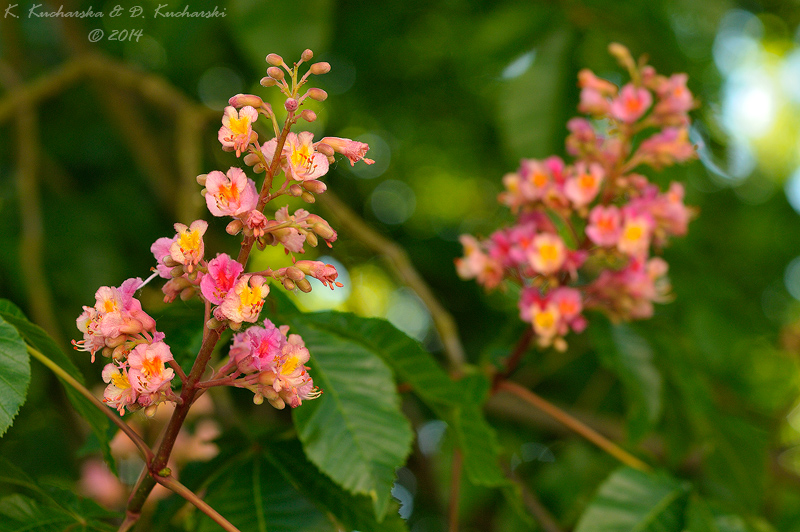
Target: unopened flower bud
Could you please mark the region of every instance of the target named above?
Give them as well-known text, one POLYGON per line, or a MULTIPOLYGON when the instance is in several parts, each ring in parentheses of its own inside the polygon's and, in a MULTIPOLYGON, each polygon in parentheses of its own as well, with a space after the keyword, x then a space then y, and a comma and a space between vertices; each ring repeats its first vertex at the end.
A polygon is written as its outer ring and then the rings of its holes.
POLYGON ((312 289, 312 287, 308 279, 303 279, 299 280, 295 283, 298 289, 305 293, 309 293, 312 289))
POLYGON ((273 407, 279 410, 281 410, 285 408, 285 402, 279 397, 275 399, 270 399, 269 402, 273 407))
POLYGON ((204 188, 200 191, 200 195, 203 196, 205 196, 207 192, 207 190, 208 189, 204 188))
POLYGON ((101 352, 103 356, 108 358, 112 357, 117 350, 118 348, 113 349, 109 347, 104 347, 101 352))
POLYGON ((307 91, 308 97, 309 97, 317 101, 324 101, 327 97, 327 93, 323 89, 317 88, 311 88, 307 91))
POLYGON ((303 191, 301 195, 301 198, 307 203, 311 204, 315 203, 315 198, 313 194, 307 191, 303 191))
POLYGON ((221 327, 222 323, 218 320, 217 319, 212 317, 206 323, 207 328, 211 330, 215 330, 221 327))
POLYGON ((255 405, 259 405, 263 404, 264 400, 264 399, 263 395, 256 393, 253 398, 253 402, 255 405))
POLYGON ((151 404, 144 409, 144 413, 147 418, 153 418, 155 415, 159 405, 157 404, 151 404))
POLYGON ((103 349, 103 355, 107 357, 112 357, 116 361, 118 361, 126 359, 130 352, 129 348, 123 345, 121 345, 116 347, 112 350, 111 348, 107 347, 103 349))
POLYGON ((297 281, 303 279, 305 275, 299 268, 291 266, 286 269, 286 276, 291 279, 297 281))
POLYGON ((267 244, 266 239, 262 237, 256 239, 256 245, 259 250, 262 251, 266 248, 267 244))
POLYGON ((289 186, 289 192, 292 196, 296 197, 299 197, 303 192, 302 188, 299 184, 295 183, 289 186))
POLYGON ((272 66, 267 69, 267 72, 270 77, 276 80, 283 80, 285 75, 282 69, 276 66, 272 66))
POLYGON ((321 194, 327 190, 327 185, 319 180, 309 180, 302 183, 302 187, 312 193, 321 194))
POLYGON ((266 56, 266 62, 274 66, 279 66, 283 63, 283 59, 280 55, 273 53, 271 53, 266 56))
POLYGON ((327 156, 333 156, 335 153, 335 149, 328 144, 323 142, 321 142, 315 146, 316 151, 321 153, 327 156))
POLYGON ((316 75, 320 75, 328 73, 331 69, 330 63, 325 62, 320 62, 312 65, 309 70, 312 74, 316 75))
POLYGON ((311 60, 313 57, 313 51, 309 49, 307 49, 303 51, 301 55, 301 59, 306 62, 311 60))
POLYGON ((169 256, 165 256, 162 262, 164 265, 170 268, 174 268, 180 264, 172 258, 172 257, 168 255, 169 256))
MULTIPOLYGON (((259 383, 265 386, 271 386, 274 382, 275 378, 275 374, 271 372, 265 371, 260 373, 258 379, 259 383)), ((269 397, 272 397, 272 394, 267 391, 262 391, 262 393, 269 397)), ((274 393, 274 390, 271 391, 274 393)))
POLYGON ((258 157, 255 153, 246 153, 243 159, 246 165, 248 166, 252 166, 259 162, 260 159, 258 157))
POLYGON ((270 77, 266 76, 268 77, 264 77, 260 80, 260 84, 264 87, 271 87, 276 85, 276 81, 274 78, 270 77))
POLYGON ((255 108, 259 108, 264 104, 261 98, 255 95, 247 94, 237 94, 229 99, 229 105, 234 107, 239 108, 246 106, 251 106, 255 108))
POLYGON ((314 122, 317 118, 317 117, 316 113, 309 109, 305 109, 301 112, 300 117, 308 122, 314 122))
POLYGON ((239 219, 235 219, 229 223, 226 227, 226 232, 233 236, 237 234, 242 230, 243 226, 243 222, 239 219))
POLYGON ((295 289, 295 282, 290 279, 287 278, 283 279, 282 283, 285 289, 290 291, 295 289))
POLYGON ((182 276, 185 272, 184 266, 182 265, 178 265, 173 268, 170 272, 171 277, 173 278, 177 278, 182 276))
POLYGON ((208 174, 201 174, 196 177, 196 181, 199 185, 204 187, 206 183, 207 175, 208 174))
POLYGON ((193 297, 196 293, 196 289, 194 287, 190 287, 190 288, 185 289, 181 292, 179 297, 183 301, 187 301, 193 297))
POLYGON ((313 232, 321 237, 326 240, 332 239, 337 233, 326 223, 316 223, 312 228, 313 232))
POLYGON ((306 242, 312 247, 316 247, 318 243, 318 241, 317 236, 313 233, 307 233, 306 236, 306 242))
POLYGON ((294 98, 287 98, 284 104, 285 109, 289 112, 293 112, 296 111, 299 106, 299 105, 298 101, 294 98))

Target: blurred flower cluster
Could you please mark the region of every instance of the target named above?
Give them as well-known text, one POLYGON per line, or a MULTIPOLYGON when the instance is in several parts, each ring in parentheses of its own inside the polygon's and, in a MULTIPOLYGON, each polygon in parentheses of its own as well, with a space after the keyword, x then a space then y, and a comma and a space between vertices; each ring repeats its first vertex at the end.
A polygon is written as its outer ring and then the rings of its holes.
MULTIPOLYGON (((290 290, 311 291, 310 275, 332 289, 340 285, 335 267, 321 262, 294 259, 294 253, 303 253, 305 244, 315 248, 322 239, 329 247, 338 235, 323 218, 299 208, 291 215, 286 205, 276 207, 272 218, 264 212, 269 203, 283 196, 300 197, 309 204, 328 187, 321 181, 337 153, 345 155, 352 165, 361 160, 370 165, 373 161, 364 158, 369 145, 347 139, 329 136, 314 143, 312 132, 290 132, 299 121, 312 122, 317 116, 309 109, 299 110, 307 99, 322 101, 328 96, 319 87, 300 91, 312 75, 326 74, 331 68, 327 62, 312 63, 300 78, 299 67, 313 58, 312 50, 305 50, 301 59, 290 67, 275 53, 266 57, 269 66, 261 84, 266 87, 277 86, 285 97, 286 118, 281 126, 271 106, 256 95, 240 94, 232 97, 224 111, 218 137, 223 150, 232 152, 257 174, 266 174, 259 189, 240 167, 200 175, 197 179, 211 215, 232 218, 225 230, 231 235, 244 234, 238 258, 222 253, 207 260, 204 239, 209 223, 197 219, 189 225, 175 223, 175 236, 158 239, 150 248, 157 263, 154 274, 168 280, 162 287, 165 302, 196 297, 206 304, 206 327, 211 330, 241 329, 243 323, 257 323, 269 288, 266 278, 273 278, 290 290), (245 274, 246 261, 253 246, 281 245, 292 257, 294 266, 245 274), (258 134, 252 126, 264 116, 274 137, 260 145, 258 134), (281 183, 276 180, 282 172, 285 177, 281 183)), ((137 278, 128 280, 120 288, 104 287, 97 291, 95 307, 86 307, 76 322, 85 339, 74 343, 77 349, 113 358, 103 371, 106 403, 123 413, 147 406, 150 416, 161 401, 181 401, 171 390, 173 376, 186 377, 171 355, 163 334, 155 332, 155 321, 145 313, 133 294, 146 283, 137 278)), ((288 326, 276 327, 267 319, 262 326, 253 326, 235 336, 230 362, 197 387, 227 385, 252 389, 256 404, 266 399, 276 408, 295 407, 320 395, 304 365, 310 357, 300 336, 287 334, 288 326)))
POLYGON ((687 86, 685 73, 664 77, 643 61, 635 62, 627 49, 616 43, 608 48, 630 75, 630 81, 620 88, 584 69, 579 73, 580 101, 578 109, 590 118, 572 118, 568 123, 567 153, 575 158, 571 165, 555 155, 543 160, 523 159, 518 170, 503 177, 504 190, 497 198, 517 216, 514 225, 498 230, 485 240, 462 234, 464 257, 455 260, 458 273, 464 279, 475 279, 488 290, 500 287, 507 281, 519 284, 522 289, 519 302, 520 318, 531 324, 539 346, 566 349, 565 335, 572 331, 580 333, 587 325, 584 310, 599 310, 615 321, 649 318, 653 313, 653 303, 669 300, 668 265, 663 259, 650 255, 664 246, 670 237, 684 235, 694 211, 685 205, 683 185, 673 181, 665 192, 639 172, 648 166, 655 170, 693 158, 696 152, 688 140, 689 112, 696 104, 687 86))

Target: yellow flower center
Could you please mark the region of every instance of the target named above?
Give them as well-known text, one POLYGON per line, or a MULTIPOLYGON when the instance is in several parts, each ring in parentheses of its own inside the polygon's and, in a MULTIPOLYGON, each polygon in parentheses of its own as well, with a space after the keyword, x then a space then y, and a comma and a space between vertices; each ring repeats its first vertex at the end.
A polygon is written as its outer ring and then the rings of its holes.
POLYGON ((539 247, 539 252, 542 260, 548 263, 555 263, 559 261, 560 255, 559 250, 557 246, 553 244, 544 244, 539 247))
POLYGON ((543 311, 535 314, 534 319, 535 324, 539 330, 548 330, 553 328, 555 324, 555 314, 551 311, 543 311))
POLYGON ((630 224, 626 226, 624 234, 624 239, 630 241, 636 241, 641 239, 644 232, 642 227, 638 224, 630 224))
POLYGON ((120 389, 126 389, 131 387, 130 383, 121 373, 117 372, 111 375, 111 380, 112 384, 116 387, 120 389))
POLYGON ((306 165, 310 164, 311 158, 311 150, 306 144, 298 146, 293 147, 292 153, 290 158, 292 166, 296 167, 302 165, 306 165))
POLYGON ((240 295, 240 301, 242 306, 254 306, 261 302, 263 298, 261 286, 255 287, 244 286, 244 287, 240 295))
POLYGON ((296 356, 292 356, 284 363, 281 369, 281 374, 288 375, 294 372, 298 365, 299 360, 296 356))
POLYGON ((237 136, 242 135, 246 135, 248 130, 249 125, 249 121, 248 117, 244 116, 240 118, 231 117, 229 123, 229 127, 232 132, 237 136))
POLYGON ((180 235, 179 240, 179 245, 182 250, 195 250, 199 249, 200 240, 201 240, 199 232, 195 230, 187 230, 180 235))

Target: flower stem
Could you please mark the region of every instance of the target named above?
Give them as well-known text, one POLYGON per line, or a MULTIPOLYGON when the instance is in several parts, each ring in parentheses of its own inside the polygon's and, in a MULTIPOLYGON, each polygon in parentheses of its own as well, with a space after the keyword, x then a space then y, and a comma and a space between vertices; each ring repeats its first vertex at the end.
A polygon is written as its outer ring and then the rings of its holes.
POLYGON ((497 390, 504 390, 514 395, 532 405, 593 443, 628 466, 647 473, 652 470, 650 466, 626 451, 600 434, 528 389, 511 381, 501 380, 497 385, 497 390))
POLYGON ((91 392, 48 357, 29 345, 27 347, 29 354, 53 371, 58 377, 71 386, 98 408, 132 440, 142 454, 146 462, 149 463, 153 460, 153 453, 147 445, 136 432, 108 407, 99 401, 91 392))
POLYGON ((179 495, 188 501, 208 516, 225 530, 229 532, 240 532, 239 529, 232 524, 197 495, 175 479, 173 476, 157 476, 154 477, 158 483, 166 487, 179 495))

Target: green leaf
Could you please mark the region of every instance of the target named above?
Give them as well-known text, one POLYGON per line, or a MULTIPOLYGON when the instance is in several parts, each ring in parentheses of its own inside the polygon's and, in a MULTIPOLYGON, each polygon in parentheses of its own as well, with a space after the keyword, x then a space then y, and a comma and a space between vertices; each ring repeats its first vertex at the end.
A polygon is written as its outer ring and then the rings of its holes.
POLYGON ((625 392, 627 406, 628 436, 631 442, 638 441, 656 425, 662 412, 662 393, 663 383, 661 375, 653 361, 653 352, 647 341, 626 325, 612 325, 598 320, 593 326, 593 339, 603 364, 618 376, 625 392))
MULTIPOLYGON (((439 417, 448 423, 453 432, 458 446, 463 452, 463 463, 466 476, 472 484, 489 487, 502 487, 511 504, 518 510, 522 509, 521 495, 517 487, 506 478, 498 464, 500 447, 494 430, 485 419, 482 409, 488 393, 489 382, 482 374, 472 374, 455 383, 430 355, 415 341, 386 321, 374 318, 361 318, 348 313, 328 312, 302 314, 296 311, 291 304, 281 296, 276 296, 276 307, 285 316, 310 324, 315 328, 364 346, 384 360, 393 370, 398 381, 411 386, 412 391, 439 417)), ((317 353, 312 349, 312 361, 317 353)))
MULTIPOLYGON (((52 360, 79 382, 85 384, 84 377, 69 357, 61 350, 53 339, 42 329, 26 319, 19 309, 8 300, 0 299, 0 317, 7 322, 15 327, 25 342, 52 360)), ((109 449, 109 432, 110 420, 92 403, 68 384, 64 383, 65 388, 68 399, 75 409, 88 423, 100 443, 106 461, 113 470, 114 462, 109 449)))
POLYGON ((334 483, 305 458, 301 444, 298 440, 265 442, 265 456, 276 469, 280 471, 284 478, 309 499, 321 506, 348 530, 356 530, 380 532, 403 532, 408 530, 404 521, 396 511, 388 513, 380 523, 376 520, 372 507, 372 501, 364 496, 358 496, 347 493, 334 483))
MULTIPOLYGON (((337 530, 332 523, 306 498, 294 489, 292 485, 282 479, 279 471, 261 455, 247 453, 238 460, 230 464, 213 479, 204 498, 206 502, 242 531, 265 532, 320 532, 337 530)), ((219 530, 219 526, 204 515, 200 519, 198 532, 215 532, 219 530)))
POLYGON ((505 145, 510 148, 514 159, 525 157, 545 157, 560 151, 560 144, 563 138, 564 118, 558 110, 563 108, 562 104, 566 90, 566 78, 573 39, 573 33, 569 28, 562 26, 551 31, 543 40, 535 51, 535 57, 530 67, 522 74, 508 81, 506 86, 501 91, 500 110, 499 114, 505 145))
POLYGON ((20 408, 25 401, 31 376, 31 370, 26 345, 14 326, 6 322, 0 316, 0 436, 2 436, 11 425, 20 408))
POLYGON ((100 520, 119 516, 102 508, 93 501, 76 496, 71 490, 54 485, 41 485, 32 479, 27 474, 5 459, 0 458, 0 482, 30 491, 36 498, 18 493, 0 499, 0 532, 13 531, 49 531, 60 532, 64 530, 103 531, 112 531, 117 529, 100 520))
MULTIPOLYGON (((400 401, 391 371, 371 345, 362 339, 356 339, 298 316, 291 321, 295 332, 300 333, 312 355, 309 365, 315 382, 324 392, 320 398, 306 403, 292 411, 300 439, 310 460, 340 485, 352 493, 367 495, 372 499, 375 514, 380 522, 386 511, 397 468, 403 465, 410 452, 413 435, 409 422, 400 411, 400 401)), ((325 313, 320 319, 336 320, 339 316, 333 313, 325 313)))
POLYGON ((627 467, 623 467, 614 472, 600 487, 598 492, 577 524, 575 532, 682 532, 684 524, 684 513, 689 492, 687 485, 662 474, 649 474, 627 467))

